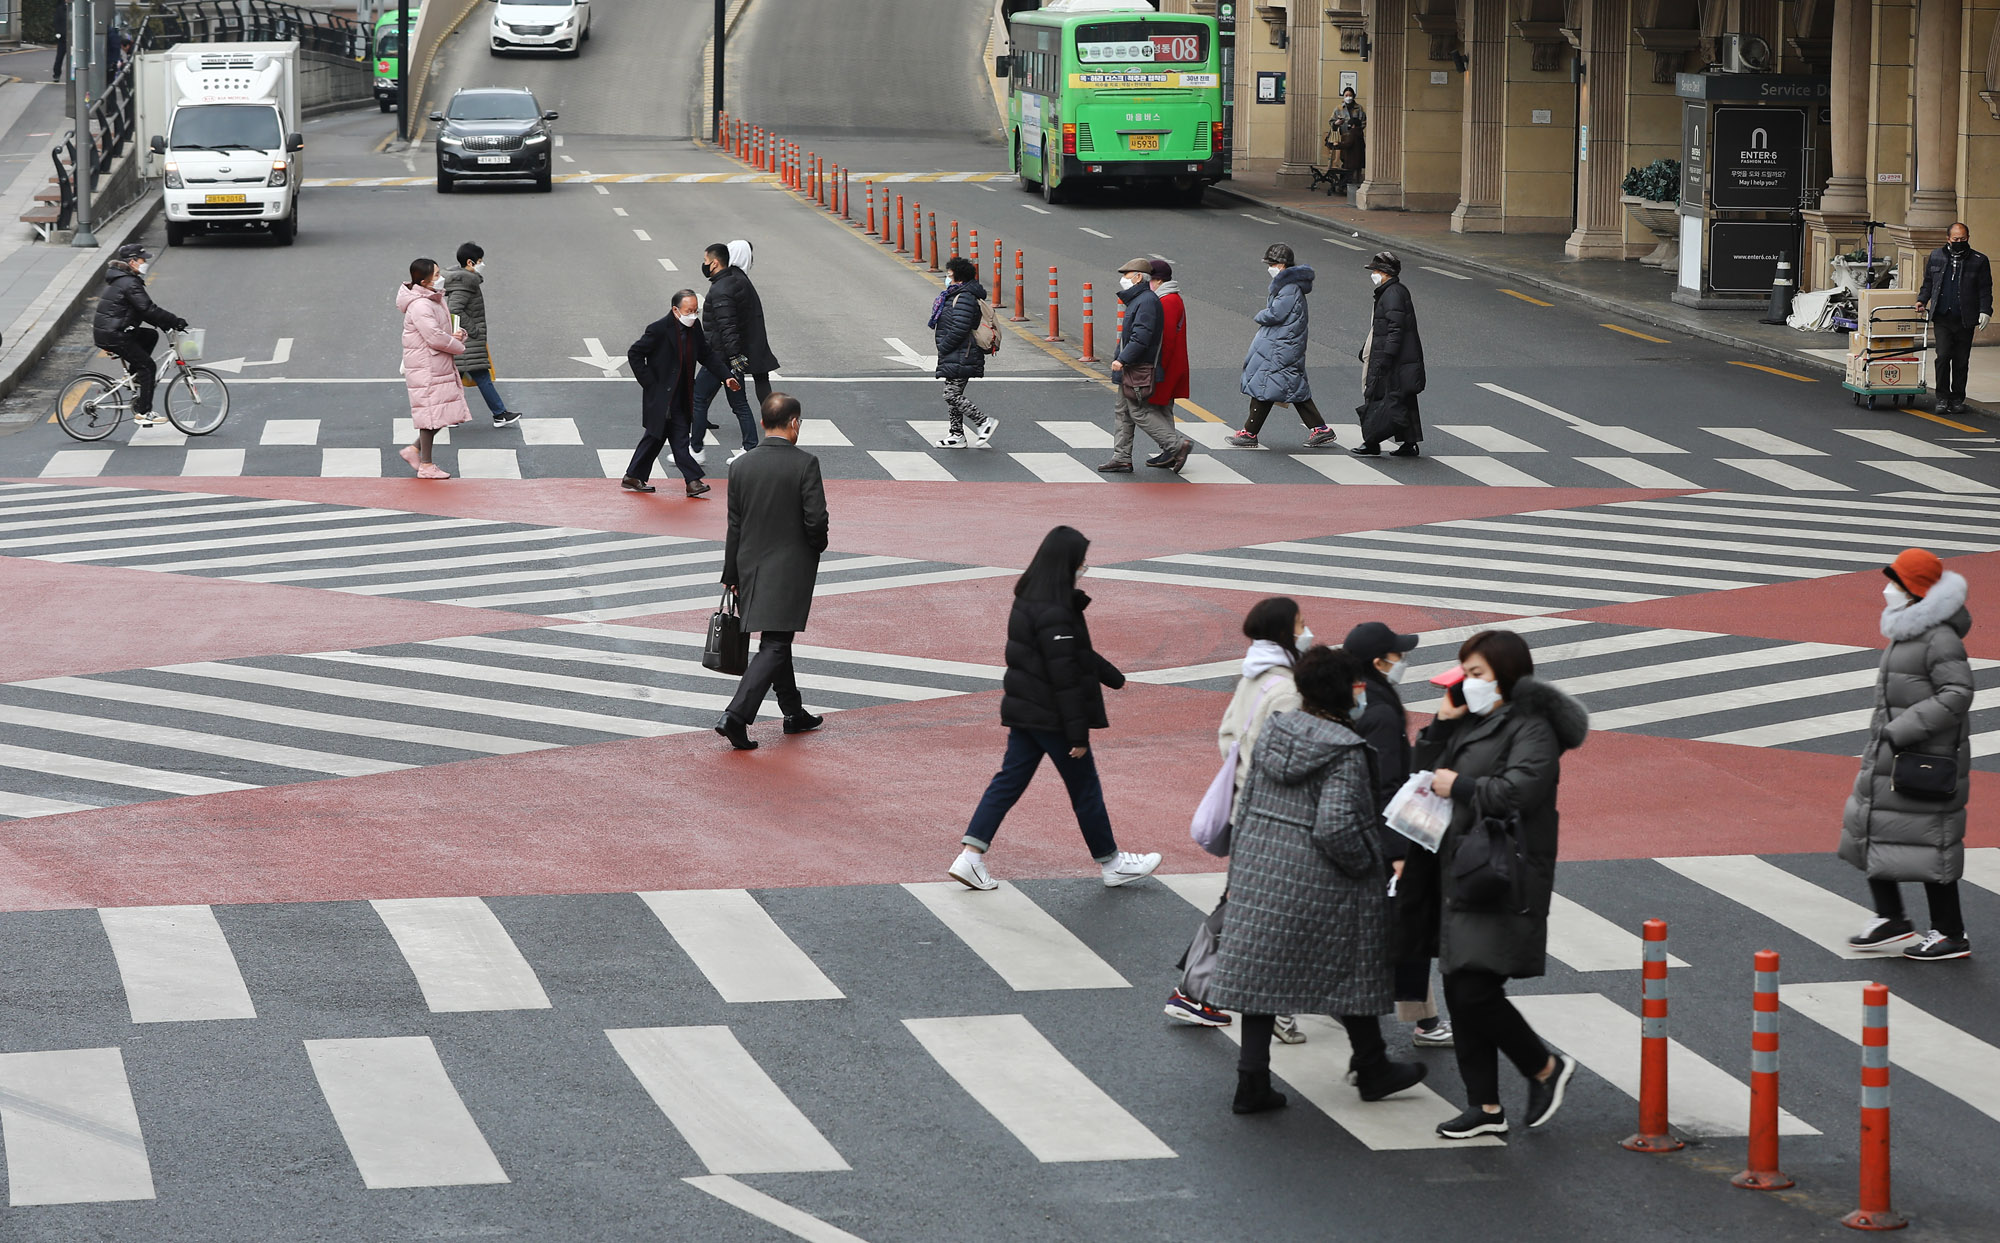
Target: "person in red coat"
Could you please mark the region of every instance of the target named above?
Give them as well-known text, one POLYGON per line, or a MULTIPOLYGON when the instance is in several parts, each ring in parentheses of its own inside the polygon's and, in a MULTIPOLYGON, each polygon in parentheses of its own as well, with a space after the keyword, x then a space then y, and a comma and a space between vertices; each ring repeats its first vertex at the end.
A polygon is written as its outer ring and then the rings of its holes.
POLYGON ((1148 399, 1149 404, 1164 407, 1170 424, 1174 417, 1173 404, 1176 399, 1188 397, 1190 372, 1187 344, 1187 316, 1179 285, 1174 279, 1170 262, 1154 258, 1150 263, 1153 273, 1153 288, 1160 300, 1163 313, 1163 332, 1154 389, 1148 399))

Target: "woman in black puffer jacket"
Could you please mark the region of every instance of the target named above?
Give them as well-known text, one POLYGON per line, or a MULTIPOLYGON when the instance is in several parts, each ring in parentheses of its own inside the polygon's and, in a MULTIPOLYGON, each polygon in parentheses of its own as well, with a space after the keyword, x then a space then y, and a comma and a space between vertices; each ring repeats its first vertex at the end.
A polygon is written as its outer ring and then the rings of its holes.
POLYGON ((1160 864, 1161 855, 1120 852, 1113 835, 1089 741, 1090 730, 1108 728, 1101 687, 1122 688, 1125 676, 1093 649, 1083 615, 1091 599, 1075 587, 1090 541, 1072 527, 1059 526, 1050 531, 1015 587, 1015 600, 1009 617, 1001 721, 1011 731, 1001 769, 992 779, 961 841, 965 847, 947 874, 973 890, 997 889, 982 861, 1002 820, 1024 793, 1045 755, 1052 760, 1067 789, 1080 827, 1108 888, 1146 877, 1160 864))
POLYGON ((980 303, 989 296, 978 280, 976 265, 961 256, 953 256, 947 263, 949 282, 934 303, 930 319, 937 351, 937 377, 944 381, 944 398, 949 418, 947 432, 934 443, 943 448, 964 448, 969 443, 984 446, 989 443, 998 421, 982 413, 966 394, 970 380, 983 377, 987 355, 978 342, 976 332, 983 318, 980 303))

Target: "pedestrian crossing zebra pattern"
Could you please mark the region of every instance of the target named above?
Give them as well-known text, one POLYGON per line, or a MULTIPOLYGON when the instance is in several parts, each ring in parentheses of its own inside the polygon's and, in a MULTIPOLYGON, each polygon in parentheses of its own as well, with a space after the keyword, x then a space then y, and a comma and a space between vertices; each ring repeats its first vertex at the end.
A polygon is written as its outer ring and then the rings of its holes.
MULTIPOLYGON (((1197 1160, 1228 1136, 1176 1123, 1234 1058, 1222 1034, 1166 1027, 1157 1013, 1180 937, 1221 892, 1222 874, 1191 874, 1108 895, 1092 881, 1036 881, 981 894, 927 884, 780 891, 706 890, 536 898, 415 898, 288 907, 183 906, 0 914, 10 945, 65 943, 69 999, 94 1044, 0 1053, 0 1113, 13 1205, 146 1200, 164 1194, 148 1160, 168 1104, 175 1033, 204 1040, 203 1073, 318 1094, 282 1102, 285 1115, 310 1115, 345 1156, 312 1176, 355 1180, 368 1190, 504 1184, 513 1176, 496 1152, 561 1162, 544 1131, 514 1115, 546 1104, 533 1089, 467 1092, 464 1082, 528 1084, 556 1069, 566 1107, 627 1112, 596 1127, 679 1137, 664 1172, 709 1177, 818 1172, 879 1174, 923 1157, 897 1140, 865 1141, 839 1117, 842 1073, 861 1075, 874 1105, 904 1117, 952 1117, 963 1131, 939 1138, 992 1162, 1066 1163, 1197 1160), (1078 1024, 1127 1029, 1113 1073, 1078 1038, 1078 1024), (303 976, 281 966, 301 936, 316 947, 303 976), (501 1047, 484 1038, 501 1014, 524 1039, 501 1047), (310 1069, 273 1076, 258 1058, 310 1069), (1182 1082, 1164 1101, 1150 1084, 1182 1082), (773 953, 767 981, 754 959, 773 953)), ((1758 901, 1774 872, 1828 904, 1852 903, 1832 886, 1862 887, 1852 870, 1824 857, 1747 855, 1563 864, 1549 938, 1551 973, 1512 990, 1538 1032, 1585 1067, 1566 1126, 1625 1126, 1639 1088, 1636 917, 1650 912, 1697 931, 1674 961, 1671 1123, 1691 1136, 1722 1140, 1746 1133, 1749 952, 1776 945, 1786 956, 1786 1135, 1807 1139, 1851 1126, 1851 1095, 1863 981, 1886 978, 1895 994, 1891 1060, 1926 1091, 1898 1095, 1900 1135, 1989 1146, 2000 1117, 2000 1055, 1982 997, 1964 993, 1953 966, 1856 955, 1802 903, 1758 901), (1620 962, 1600 960, 1599 925, 1614 930, 1620 962), (1720 972, 1742 977, 1740 990, 1695 983, 1720 972)), ((1302 1015, 1306 1044, 1274 1049, 1274 1070, 1332 1127, 1331 1154, 1446 1149, 1433 1131, 1460 1095, 1448 1058, 1433 1060, 1430 1081, 1390 1103, 1363 1106, 1345 1082, 1347 1050, 1336 1022, 1302 1015)), ((1980 927, 2000 912, 2000 848, 1968 851, 1967 915, 1980 927)), ((43 1013, 12 994, 42 985, 31 962, 0 983, 18 1044, 35 1041, 43 1013)))
MULTIPOLYGON (((720 541, 508 522, 294 500, 135 489, 66 486, 57 490, 0 489, 0 555, 66 564, 100 565, 239 581, 304 586, 358 595, 413 600, 595 622, 714 607, 725 546, 720 541)), ((898 557, 831 553, 821 558, 817 595, 826 596, 991 577, 1013 572, 898 557)))
MULTIPOLYGON (((1555 428, 1454 422, 1447 419, 1432 427, 1423 458, 1401 461, 1355 458, 1340 446, 1308 448, 1280 430, 1268 430, 1263 444, 1247 450, 1227 444, 1234 429, 1224 423, 1184 419, 1177 426, 1200 447, 1182 472, 1142 471, 1137 477, 1157 482, 1339 484, 1362 486, 1624 487, 1677 490, 1763 490, 1778 494, 1867 494, 1893 488, 1937 495, 2000 497, 2000 482, 1987 455, 2000 448, 1990 436, 1933 440, 1886 428, 1831 428, 1815 433, 1816 445, 1756 428, 1705 426, 1697 442, 1683 446, 1631 428, 1591 425, 1555 428)), ((377 477, 410 473, 393 449, 415 438, 408 418, 350 428, 321 419, 274 418, 193 440, 171 428, 136 429, 128 440, 84 448, 59 448, 37 459, 41 477, 299 475, 377 477)), ((1108 420, 1010 419, 1004 403, 989 402, 1004 424, 992 446, 953 450, 936 447, 946 422, 921 419, 873 423, 815 418, 806 422, 801 443, 818 455, 828 476, 926 482, 1116 482, 1095 469, 1110 453, 1108 420)), ((629 427, 622 423, 538 415, 507 429, 463 428, 439 433, 435 459, 448 471, 463 478, 622 477, 633 452, 629 427)), ((708 449, 709 473, 723 475, 734 435, 708 449)))
MULTIPOLYGON (((25 818, 156 799, 390 772, 466 759, 708 729, 726 708, 738 679, 701 667, 702 633, 586 622, 352 650, 188 663, 102 674, 37 678, 0 686, 0 817, 25 818)), ((1004 668, 796 644, 797 678, 814 713, 954 696, 997 688, 1004 668)))

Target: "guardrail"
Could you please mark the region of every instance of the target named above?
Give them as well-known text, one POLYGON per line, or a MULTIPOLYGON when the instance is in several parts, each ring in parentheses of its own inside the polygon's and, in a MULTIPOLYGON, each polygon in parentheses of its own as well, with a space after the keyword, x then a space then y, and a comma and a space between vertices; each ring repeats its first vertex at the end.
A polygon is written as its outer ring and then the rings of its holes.
POLYGON ((156 0, 145 16, 137 44, 138 50, 158 50, 183 42, 219 42, 298 41, 304 50, 340 57, 355 62, 365 77, 370 40, 368 29, 357 21, 278 0, 156 0))

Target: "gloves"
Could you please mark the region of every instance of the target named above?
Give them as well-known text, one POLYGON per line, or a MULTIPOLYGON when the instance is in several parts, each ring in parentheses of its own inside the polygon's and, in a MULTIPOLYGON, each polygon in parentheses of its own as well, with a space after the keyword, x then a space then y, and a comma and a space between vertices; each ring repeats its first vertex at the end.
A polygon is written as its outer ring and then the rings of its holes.
POLYGON ((1977 326, 1982 329, 1986 327, 1991 319, 1990 313, 1981 313, 1978 317, 1978 321, 1977 326))
POLYGON ((183 318, 176 318, 173 325, 173 330, 177 332, 186 332, 189 327, 189 322, 183 318))

